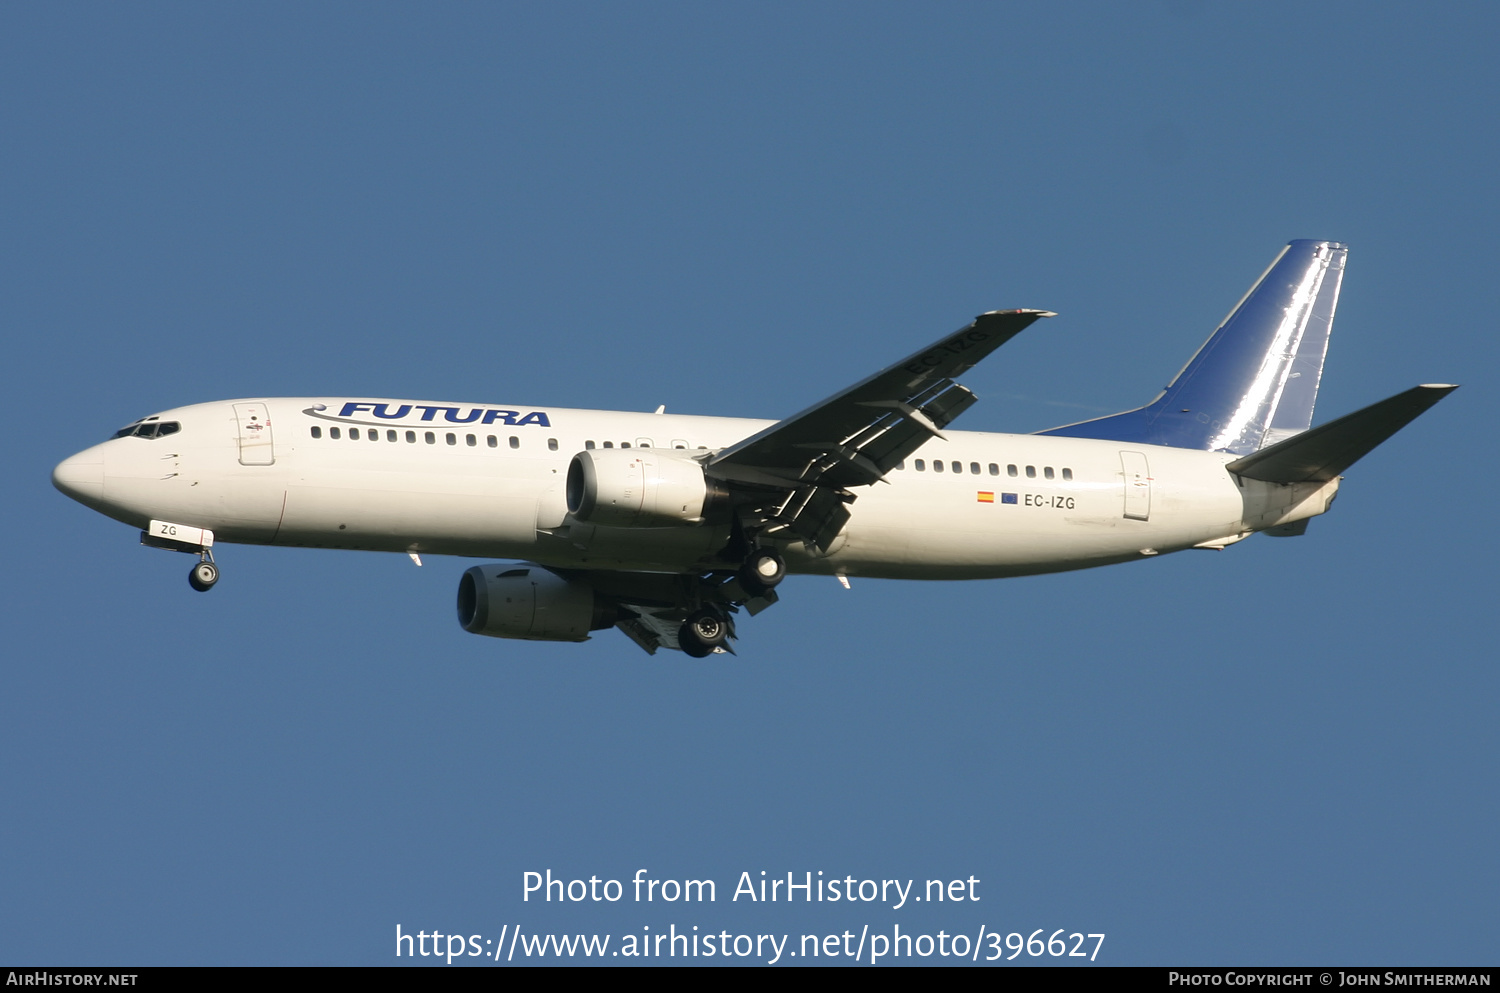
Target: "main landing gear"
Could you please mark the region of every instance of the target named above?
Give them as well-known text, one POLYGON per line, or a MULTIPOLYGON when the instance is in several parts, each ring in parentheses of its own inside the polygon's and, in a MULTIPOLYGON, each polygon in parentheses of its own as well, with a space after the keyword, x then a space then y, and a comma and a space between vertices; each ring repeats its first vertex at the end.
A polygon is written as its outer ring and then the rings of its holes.
POLYGON ((219 578, 219 571, 213 560, 211 551, 205 548, 200 552, 201 560, 191 569, 188 579, 190 585, 195 591, 206 592, 216 584, 219 578))
POLYGON ((752 551, 736 576, 743 588, 753 596, 762 595, 774 588, 786 576, 786 565, 784 559, 774 548, 757 548, 752 551))
POLYGON ((730 635, 730 623, 727 616, 714 607, 705 607, 690 615, 679 631, 678 640, 682 651, 693 658, 705 658, 722 646, 730 635))
POLYGON ((678 632, 678 643, 683 652, 692 658, 704 658, 718 650, 728 650, 725 642, 734 635, 731 613, 748 603, 752 614, 774 602, 773 588, 786 576, 786 564, 779 552, 771 548, 754 548, 731 580, 725 582, 714 591, 719 602, 705 604, 688 616, 678 632))

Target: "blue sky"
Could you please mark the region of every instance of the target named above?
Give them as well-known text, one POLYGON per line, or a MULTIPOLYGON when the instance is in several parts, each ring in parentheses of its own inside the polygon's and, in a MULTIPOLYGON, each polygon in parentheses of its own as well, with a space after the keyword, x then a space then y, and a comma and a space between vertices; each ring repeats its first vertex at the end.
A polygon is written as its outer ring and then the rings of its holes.
POLYGON ((390 964, 395 930, 494 935, 503 927, 641 934, 642 927, 792 933, 873 929, 1103 932, 1109 964, 1482 963, 1495 961, 1497 748, 1490 430, 1495 414, 1496 13, 1486 5, 1202 4, 1147 4, 13 5, 0 12, 0 280, 10 408, 0 781, 0 961, 63 964, 390 964), (224 546, 224 580, 209 597, 187 589, 184 558, 138 547, 135 533, 69 502, 49 485, 51 465, 146 412, 239 396, 354 394, 771 417, 789 414, 992 308, 1057 310, 963 379, 981 398, 961 428, 1025 432, 1144 403, 1181 365, 1289 238, 1344 240, 1351 254, 1318 410, 1324 420, 1425 381, 1465 387, 1349 472, 1335 510, 1299 537, 1068 575, 965 584, 789 579, 780 606, 747 624, 736 661, 649 657, 612 632, 579 647, 477 639, 454 624, 452 601, 464 560, 224 546), (905 907, 729 903, 735 879, 759 871, 873 878, 980 878, 980 902, 905 907), (523 871, 573 877, 713 878, 715 905, 523 904, 523 871))

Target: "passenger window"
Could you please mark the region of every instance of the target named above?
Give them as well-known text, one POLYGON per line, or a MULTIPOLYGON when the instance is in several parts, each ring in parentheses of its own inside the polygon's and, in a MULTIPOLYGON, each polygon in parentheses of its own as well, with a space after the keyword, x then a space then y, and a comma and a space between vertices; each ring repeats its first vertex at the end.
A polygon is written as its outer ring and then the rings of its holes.
POLYGON ((556 438, 549 438, 547 441, 547 446, 549 450, 554 452, 558 450, 558 443, 556 438))
POLYGON ((477 439, 475 435, 467 434, 465 439, 468 447, 475 447, 477 444, 477 439))
POLYGON ((952 461, 951 464, 952 471, 957 474, 961 474, 963 471, 962 463, 958 461, 952 461))
POLYGON ((925 463, 923 459, 918 459, 914 461, 915 471, 925 471, 925 463))
POLYGON ((1016 464, 1007 464, 1007 475, 1010 477, 1016 477, 1018 474, 1018 470, 1016 464))
POLYGON ((512 449, 518 449, 520 445, 519 437, 515 436, 511 436, 509 439, 509 447, 512 449))
POLYGON ((1026 477, 1029 478, 1036 478, 1036 470, 1034 466, 1027 465, 1025 469, 1026 477))
POLYGON ((998 476, 1000 472, 999 465, 991 462, 988 466, 988 471, 991 476, 998 476))
POLYGON ((975 462, 970 464, 970 470, 971 474, 977 475, 981 473, 980 463, 975 462))
POLYGON ((331 439, 337 440, 341 439, 341 432, 340 428, 335 426, 330 428, 329 434, 331 439))
POLYGON ((933 465, 933 471, 938 472, 944 472, 944 463, 940 460, 933 460, 932 467, 933 465))
POLYGON ((445 434, 446 442, 449 446, 454 446, 457 442, 456 435, 450 432, 445 434))
POLYGON ((587 440, 585 443, 586 450, 591 450, 595 449, 595 442, 592 440, 587 440))
POLYGON ((387 442, 397 442, 398 438, 397 430, 392 429, 387 431, 387 442))
POLYGON ((491 435, 486 438, 488 447, 492 448, 496 448, 498 444, 498 441, 496 436, 491 435))
POLYGON ((319 439, 322 435, 321 427, 315 425, 310 428, 311 436, 315 439, 319 439))
POLYGON ((435 444, 436 439, 434 432, 429 431, 424 433, 424 439, 426 443, 430 445, 435 444))
POLYGON ((360 440, 361 436, 360 429, 356 428, 350 428, 348 432, 348 436, 350 440, 360 440))
POLYGON ((409 430, 405 434, 405 439, 407 443, 416 443, 416 432, 409 430))
POLYGON ((367 429, 367 438, 371 441, 379 441, 379 432, 375 429, 367 429))
POLYGON ((613 442, 609 441, 603 441, 603 448, 608 449, 613 448, 613 442))
POLYGON ((899 471, 905 469, 905 461, 903 460, 897 463, 895 468, 899 471))
POLYGON ((631 448, 631 444, 628 442, 620 442, 620 448, 627 449, 631 448))
POLYGON ((1073 474, 1071 468, 1064 468, 1062 471, 1062 478, 1066 481, 1071 481, 1073 478, 1073 474))
POLYGON ((1044 477, 1050 480, 1054 478, 1054 468, 1049 466, 1044 468, 1044 477))

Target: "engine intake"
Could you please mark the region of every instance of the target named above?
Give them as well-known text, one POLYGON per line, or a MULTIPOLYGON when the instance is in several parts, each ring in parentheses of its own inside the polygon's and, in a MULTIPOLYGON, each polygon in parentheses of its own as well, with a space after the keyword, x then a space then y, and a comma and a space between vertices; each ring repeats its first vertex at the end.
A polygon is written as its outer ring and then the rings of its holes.
POLYGON ((539 566, 502 563, 470 567, 461 577, 457 600, 458 621, 467 632, 495 637, 552 641, 587 641, 590 631, 612 627, 623 615, 618 605, 599 595, 587 582, 579 579, 568 579, 539 566))
POLYGON ((591 450, 576 454, 569 467, 566 488, 567 509, 579 521, 598 525, 628 527, 702 523, 710 506, 725 495, 721 487, 706 477, 701 464, 694 460, 651 449, 591 450))

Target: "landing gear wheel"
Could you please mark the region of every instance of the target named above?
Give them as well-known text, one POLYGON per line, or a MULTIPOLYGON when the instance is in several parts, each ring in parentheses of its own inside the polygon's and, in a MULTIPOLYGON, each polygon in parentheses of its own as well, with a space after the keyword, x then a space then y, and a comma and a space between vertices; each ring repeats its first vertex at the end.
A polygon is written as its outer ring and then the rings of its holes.
POLYGON ((189 575, 189 583, 194 590, 205 593, 215 585, 219 577, 219 572, 215 564, 209 561, 201 561, 192 568, 189 575))
POLYGON ((740 585, 753 595, 761 595, 774 588, 784 577, 786 573, 785 561, 776 550, 767 548, 754 550, 738 573, 740 585))
POLYGON ((728 620, 716 610, 706 608, 691 614, 679 632, 679 643, 682 650, 691 657, 702 658, 711 654, 726 641, 729 633, 728 620))

